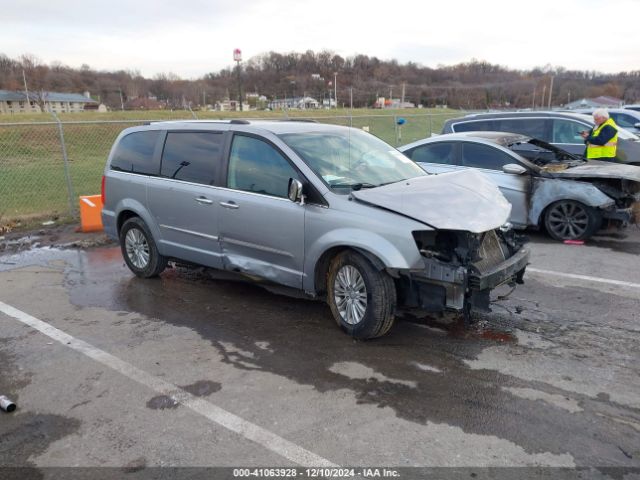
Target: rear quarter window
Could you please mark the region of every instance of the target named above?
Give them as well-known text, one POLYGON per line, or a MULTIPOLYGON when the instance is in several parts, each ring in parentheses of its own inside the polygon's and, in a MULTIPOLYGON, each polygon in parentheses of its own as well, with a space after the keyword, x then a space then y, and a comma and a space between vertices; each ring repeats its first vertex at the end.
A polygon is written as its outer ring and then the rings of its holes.
POLYGON ((111 160, 111 170, 148 175, 158 175, 159 171, 159 166, 154 158, 154 153, 160 131, 142 131, 131 133, 123 137, 117 145, 111 160))
POLYGON ((550 140, 546 132, 546 127, 547 123, 545 119, 541 118, 513 118, 511 119, 505 119, 501 121, 500 130, 502 131, 526 135, 538 139, 542 139, 548 141, 550 140))
POLYGON ((450 165, 454 164, 454 144, 449 142, 444 142, 418 146, 404 153, 415 162, 427 163, 444 164, 450 165))
POLYGON ((161 164, 161 176, 168 178, 208 185, 214 185, 222 160, 222 144, 224 137, 221 132, 169 132, 166 137, 161 164))

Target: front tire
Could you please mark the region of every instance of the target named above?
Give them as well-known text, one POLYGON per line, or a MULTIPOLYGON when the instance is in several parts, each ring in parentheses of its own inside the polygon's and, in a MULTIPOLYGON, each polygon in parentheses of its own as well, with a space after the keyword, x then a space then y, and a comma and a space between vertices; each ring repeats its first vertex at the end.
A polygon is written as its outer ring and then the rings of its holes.
POLYGON ((378 337, 387 333, 393 325, 396 306, 396 292, 393 280, 386 272, 377 270, 365 257, 358 253, 351 251, 345 251, 335 257, 329 268, 327 282, 327 302, 337 323, 347 334, 360 339, 368 339, 378 337))
POLYGON ((599 230, 602 223, 602 217, 598 211, 579 202, 571 200, 562 200, 552 204, 546 209, 544 220, 545 227, 550 236, 555 239, 560 241, 569 240, 586 240, 599 230))
POLYGON ((168 259, 160 254, 153 238, 147 226, 143 220, 138 217, 132 217, 125 222, 121 229, 119 237, 122 254, 127 265, 132 272, 139 277, 144 278, 149 278, 157 276, 166 268, 168 259))

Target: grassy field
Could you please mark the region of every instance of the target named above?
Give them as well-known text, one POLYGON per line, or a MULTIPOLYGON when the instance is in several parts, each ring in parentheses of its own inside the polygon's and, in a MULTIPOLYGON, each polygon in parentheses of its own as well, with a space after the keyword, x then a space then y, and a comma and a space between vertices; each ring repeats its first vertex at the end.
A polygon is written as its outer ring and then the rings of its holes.
MULTIPOLYGON (((0 223, 9 219, 37 217, 72 216, 58 127, 49 114, 28 115, 0 115, 0 223)), ((77 209, 77 195, 99 194, 102 170, 112 144, 116 137, 124 128, 150 120, 193 119, 190 111, 124 111, 126 112, 60 114, 69 162, 69 178, 73 192, 73 206, 77 209)), ((352 111, 339 109, 333 110, 275 112, 194 112, 198 119, 218 119, 249 118, 258 119, 310 118, 320 122, 365 128, 395 147, 429 136, 432 132, 439 133, 445 120, 462 114, 458 111, 437 109, 383 110, 358 109, 352 111), (405 123, 400 128, 396 124, 397 118, 405 118, 405 123)))

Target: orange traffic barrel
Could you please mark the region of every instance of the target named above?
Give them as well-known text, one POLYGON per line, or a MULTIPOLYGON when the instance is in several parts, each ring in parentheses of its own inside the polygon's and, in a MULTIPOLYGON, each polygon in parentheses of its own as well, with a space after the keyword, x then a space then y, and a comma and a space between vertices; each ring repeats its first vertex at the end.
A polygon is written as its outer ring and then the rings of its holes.
POLYGON ((83 232, 90 232, 103 230, 103 226, 101 217, 102 205, 101 195, 93 195, 91 196, 80 196, 79 199, 80 212, 81 230, 83 232))

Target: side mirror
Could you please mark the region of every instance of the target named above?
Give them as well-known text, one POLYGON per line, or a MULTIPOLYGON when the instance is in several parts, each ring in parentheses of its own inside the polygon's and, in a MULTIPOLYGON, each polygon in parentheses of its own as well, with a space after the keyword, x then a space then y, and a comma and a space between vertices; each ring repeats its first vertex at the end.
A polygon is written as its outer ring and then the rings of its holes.
POLYGON ((303 184, 298 180, 290 177, 288 185, 288 199, 295 203, 299 202, 304 205, 303 184))
POLYGON ((639 129, 640 129, 640 122, 634 124, 634 128, 639 129))
POLYGON ((519 175, 523 174, 527 172, 526 168, 518 164, 505 164, 507 165, 503 165, 502 169, 504 173, 510 174, 519 175))

